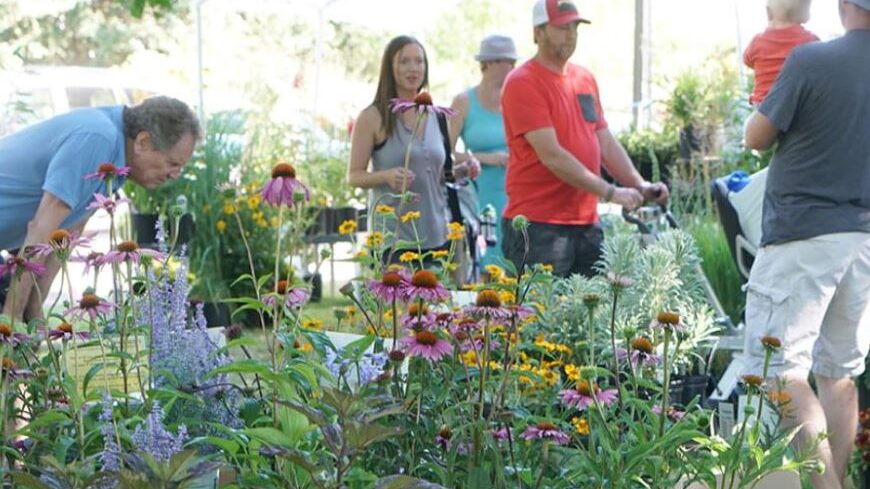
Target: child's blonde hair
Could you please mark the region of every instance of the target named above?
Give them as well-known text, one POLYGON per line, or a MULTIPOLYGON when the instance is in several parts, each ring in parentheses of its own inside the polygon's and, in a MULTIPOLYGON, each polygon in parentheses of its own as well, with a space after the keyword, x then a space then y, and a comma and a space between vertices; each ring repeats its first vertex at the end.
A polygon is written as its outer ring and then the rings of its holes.
POLYGON ((767 6, 773 18, 779 20, 800 23, 804 23, 809 20, 809 13, 811 0, 767 0, 767 6))

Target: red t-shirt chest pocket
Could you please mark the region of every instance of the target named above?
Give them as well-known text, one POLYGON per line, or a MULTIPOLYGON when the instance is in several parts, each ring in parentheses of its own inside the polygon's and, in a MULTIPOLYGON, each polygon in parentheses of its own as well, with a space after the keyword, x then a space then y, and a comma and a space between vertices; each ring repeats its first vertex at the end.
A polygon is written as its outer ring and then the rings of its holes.
POLYGON ((589 123, 598 123, 598 114, 596 108, 597 104, 594 95, 590 93, 581 93, 576 95, 584 120, 589 123))

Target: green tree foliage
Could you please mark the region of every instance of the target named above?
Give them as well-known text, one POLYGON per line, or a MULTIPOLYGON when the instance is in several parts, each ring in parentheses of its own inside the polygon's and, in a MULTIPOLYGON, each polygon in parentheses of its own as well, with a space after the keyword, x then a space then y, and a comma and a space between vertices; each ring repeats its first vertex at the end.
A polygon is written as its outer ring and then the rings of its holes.
POLYGON ((35 17, 25 17, 21 12, 25 0, 14 0, 1 7, 0 18, 4 21, 0 30, 0 45, 11 48, 15 56, 26 64, 54 64, 92 66, 106 66, 121 65, 138 50, 148 50, 166 54, 177 44, 176 34, 185 32, 179 25, 188 22, 188 12, 184 9, 174 9, 168 0, 79 0, 60 13, 48 13, 35 17), (148 15, 144 15, 146 4, 161 7, 150 10, 148 15))

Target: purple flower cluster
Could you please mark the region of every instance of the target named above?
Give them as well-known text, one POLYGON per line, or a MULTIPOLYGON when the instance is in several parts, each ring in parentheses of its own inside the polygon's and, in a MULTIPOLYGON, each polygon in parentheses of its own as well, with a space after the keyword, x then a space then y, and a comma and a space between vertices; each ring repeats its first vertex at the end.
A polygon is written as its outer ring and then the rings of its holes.
POLYGON ((144 311, 143 322, 152 327, 151 370, 153 374, 153 384, 157 387, 172 385, 192 391, 198 396, 201 403, 186 401, 174 405, 172 413, 187 416, 197 417, 226 426, 239 426, 237 414, 240 402, 238 390, 229 389, 230 383, 227 375, 208 376, 209 372, 230 362, 226 354, 217 354, 218 347, 208 334, 206 320, 203 313, 203 304, 197 303, 192 321, 188 317, 189 304, 188 297, 189 286, 186 276, 186 264, 176 269, 175 280, 171 280, 165 266, 159 281, 149 271, 149 292, 139 305, 139 310, 144 311))
POLYGON ((339 354, 331 350, 327 350, 325 357, 325 365, 337 380, 343 376, 350 382, 355 383, 358 381, 359 385, 365 385, 371 383, 384 373, 384 368, 389 360, 387 355, 383 353, 365 353, 357 363, 351 359, 342 358, 339 354))
POLYGON ((106 472, 116 472, 120 470, 121 466, 121 449, 117 442, 112 413, 113 411, 113 400, 110 394, 105 393, 101 403, 102 410, 98 418, 101 424, 100 430, 103 437, 104 446, 104 450, 100 453, 99 458, 102 465, 101 471, 106 472))
POLYGON ((157 401, 153 401, 150 413, 142 425, 137 426, 132 436, 133 442, 137 449, 153 456, 157 462, 166 462, 174 455, 181 451, 187 438, 187 431, 185 425, 179 425, 177 435, 171 434, 163 425, 164 412, 157 401))

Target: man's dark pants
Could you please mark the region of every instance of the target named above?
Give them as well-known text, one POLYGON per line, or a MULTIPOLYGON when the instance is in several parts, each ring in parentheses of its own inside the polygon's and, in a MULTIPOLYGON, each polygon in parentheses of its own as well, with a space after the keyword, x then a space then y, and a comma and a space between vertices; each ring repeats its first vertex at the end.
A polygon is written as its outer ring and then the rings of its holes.
MULTIPOLYGON (((530 222, 527 231, 529 239, 529 251, 525 263, 529 265, 538 263, 553 265, 553 275, 565 277, 578 273, 588 277, 595 276, 594 266, 602 255, 603 231, 599 225, 567 225, 530 222)), ((503 233, 502 249, 505 257, 519 267, 523 257, 524 245, 522 232, 514 230, 509 219, 503 219, 502 225, 503 233)))

